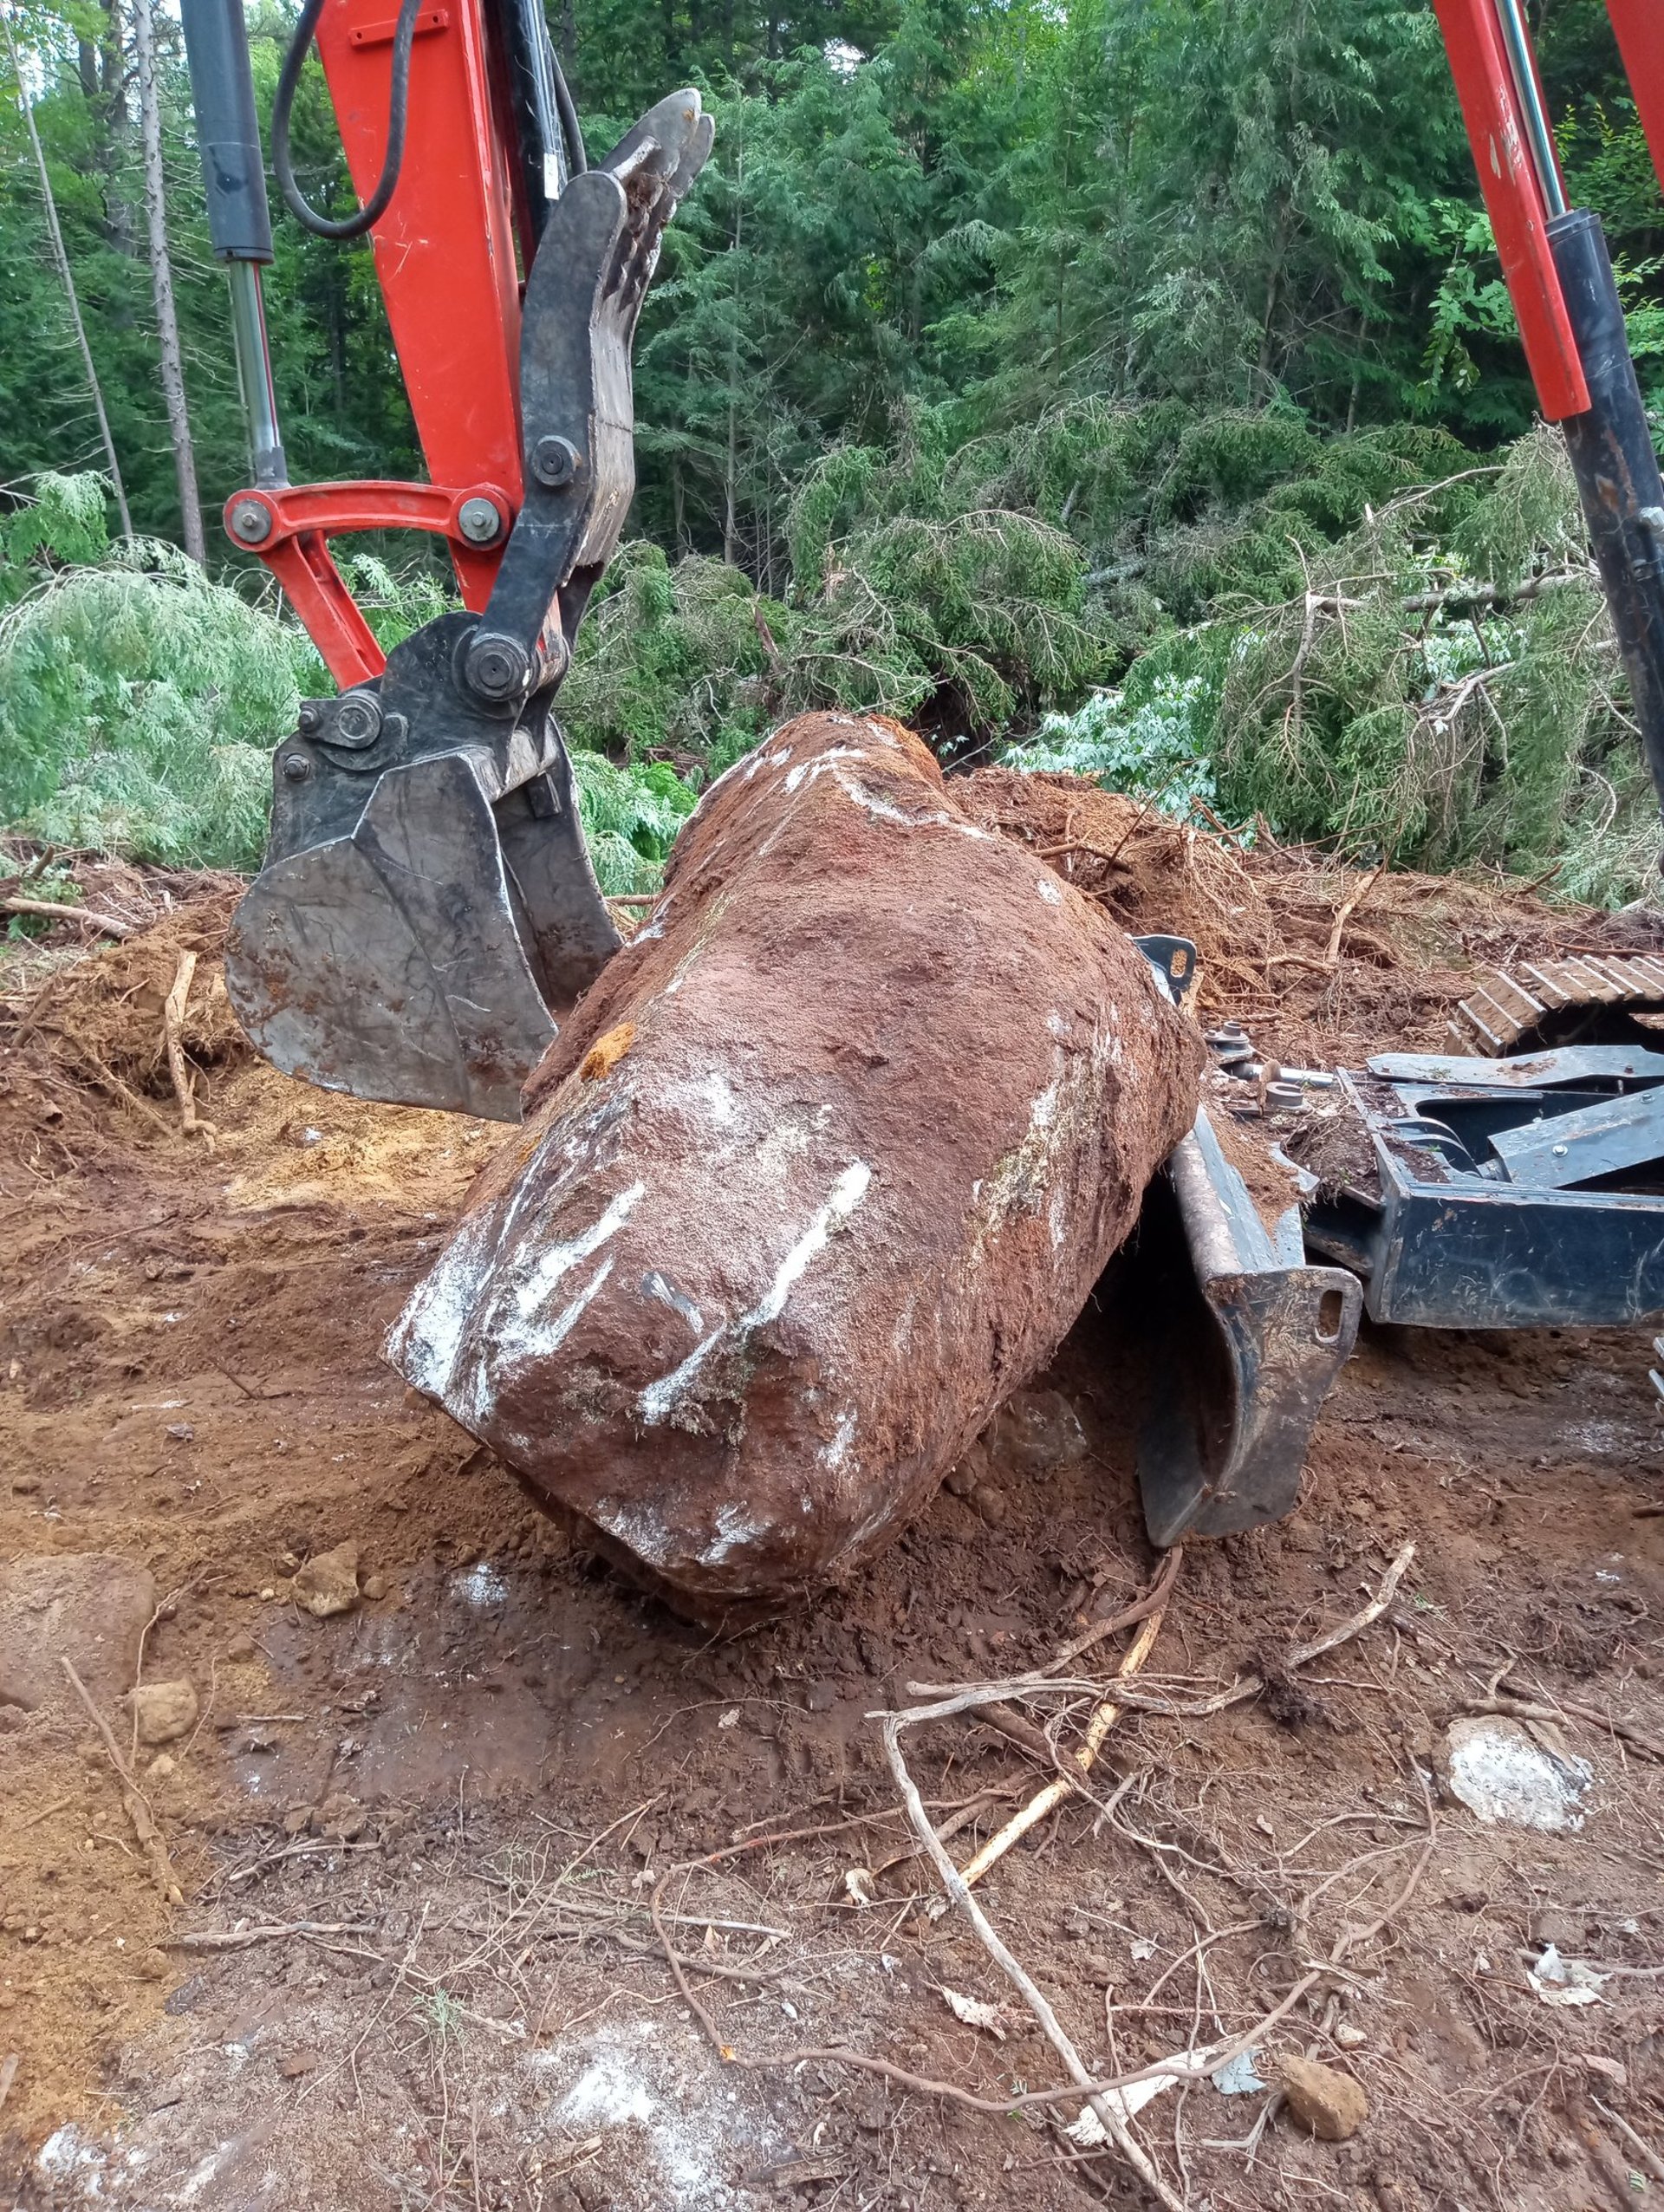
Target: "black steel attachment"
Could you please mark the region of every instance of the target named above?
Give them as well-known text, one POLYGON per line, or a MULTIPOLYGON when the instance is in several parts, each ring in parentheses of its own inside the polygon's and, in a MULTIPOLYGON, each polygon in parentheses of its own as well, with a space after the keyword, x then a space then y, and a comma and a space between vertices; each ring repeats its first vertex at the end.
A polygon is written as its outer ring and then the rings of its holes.
POLYGON ((1627 338, 1623 315, 1600 220, 1588 211, 1573 209, 1550 218, 1547 233, 1589 394, 1589 408, 1562 423, 1650 773, 1664 811, 1664 486, 1627 338))
POLYGON ((1365 1307, 1372 1320, 1471 1329, 1629 1324, 1664 1317, 1664 1052, 1610 1045, 1569 1048, 1510 1059, 1386 1054, 1370 1060, 1366 1072, 1340 1072, 1340 1101, 1355 1116, 1364 1137, 1358 1162, 1308 1213, 1307 1245, 1362 1278, 1365 1307))
POLYGON ((1139 1236, 1156 1327, 1150 1405, 1138 1442, 1136 1463, 1150 1540, 1164 1546, 1187 1534, 1222 1536, 1283 1517, 1295 1507, 1313 1424, 1355 1343, 1362 1303, 1358 1282, 1340 1267, 1306 1263, 1298 1206, 1290 1206, 1269 1231, 1241 1174, 1228 1159, 1205 1109, 1148 1194, 1139 1236))
MULTIPOLYGON (((1339 1268, 1306 1264, 1299 1206, 1290 1204, 1269 1230, 1242 1175, 1228 1158, 1206 1109, 1149 1188, 1129 1261, 1132 1328, 1142 1343, 1149 1388, 1136 1459, 1147 1525, 1153 1543, 1166 1546, 1183 1536, 1229 1534, 1282 1517, 1295 1506, 1313 1423, 1355 1342, 1362 1303, 1357 1281, 1339 1268)), ((1154 934, 1132 940, 1152 963, 1175 1006, 1187 1007, 1197 981, 1196 946, 1183 938, 1154 934)), ((1234 1025, 1208 1037, 1215 1067, 1265 1088, 1250 1038, 1234 1025)))

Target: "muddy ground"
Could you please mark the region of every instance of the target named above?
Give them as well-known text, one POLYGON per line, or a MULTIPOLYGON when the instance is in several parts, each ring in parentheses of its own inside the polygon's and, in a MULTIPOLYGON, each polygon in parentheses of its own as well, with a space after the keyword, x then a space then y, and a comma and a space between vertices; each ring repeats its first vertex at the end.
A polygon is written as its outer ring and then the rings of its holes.
MULTIPOLYGON (((915 1857, 873 1714, 932 1683, 1018 1672, 1137 1597, 1155 1572, 1130 1475, 1133 1380, 1118 1371, 1111 1285, 969 1467, 892 1552, 816 1610, 725 1639, 685 1625, 595 1562, 379 1359, 382 1336, 503 1129, 342 1101, 289 1083, 240 1052, 212 982, 227 887, 84 873, 90 901, 145 928, 95 954, 62 932, 11 954, 0 1126, 0 2181, 16 2206, 428 2208, 1057 2207, 1152 2202, 1122 2163, 1064 2134, 1081 2103, 1012 2104, 1063 2075, 978 1941, 915 1857), (183 946, 202 954, 188 1038, 208 1133, 183 1136, 159 1051, 160 1004, 183 946), (146 1684, 189 1680, 198 1714, 165 1750, 137 1749, 120 1695, 140 1668, 146 1684), (321 1619, 300 1603, 296 1571, 344 1543, 357 1546, 358 1603, 321 1619), (144 1792, 136 1826, 105 1747, 55 1662, 69 1656, 144 1792), (169 1903, 139 1833, 147 1804, 181 1897, 169 1903), (999 2007, 993 2029, 965 2023, 945 1992, 999 2007), (655 1896, 686 1987, 672 1978, 648 1907, 655 1896)), ((1256 2043, 1261 2079, 1303 2053, 1361 2084, 1368 2116, 1348 2142, 1316 2139, 1268 2090, 1167 2089, 1132 2124, 1170 2196, 1197 2211, 1290 2206, 1559 2211, 1664 2194, 1664 1692, 1653 1619, 1664 1597, 1659 1417, 1644 1337, 1430 1335, 1368 1328, 1320 1425, 1301 1511, 1284 1526, 1188 1552, 1143 1677, 1177 1701, 1269 1671, 1269 1693, 1204 1719, 1123 1714, 1092 1782, 991 1872, 978 1894, 1091 2064, 1116 2071, 1252 2030, 1348 1930, 1385 1923, 1256 2043), (1505 1670, 1508 1689, 1559 1712, 1538 1737, 1593 1770, 1578 1828, 1484 1825, 1440 1781, 1446 1728, 1505 1670), (1358 1610, 1407 1539, 1416 1557, 1382 1618, 1290 1680, 1277 1655, 1358 1610), (1576 2004, 1547 2002, 1526 1976, 1546 1943, 1611 1975, 1576 2004)), ((1285 855, 1245 873, 1251 942, 1211 964, 1212 1011, 1239 1009, 1284 1058, 1438 1038, 1450 999, 1493 957, 1664 941, 1655 920, 1557 914, 1488 890, 1387 880, 1328 965, 1333 916, 1362 880, 1285 855)), ((1007 1737, 958 1717, 904 1738, 910 1770, 963 1861, 1046 1777, 1007 1737)), ((1095 871, 1108 905, 1149 927, 1195 893, 1194 849, 1134 823, 1130 859, 1095 871)), ((989 786, 987 801, 1042 848, 1087 837, 1073 793, 989 786)), ((1033 1707, 1073 1747, 1088 1701, 1033 1707)), ((1112 1673, 1131 1629, 1077 1664, 1112 1673)), ((1203 856, 1227 914, 1233 861, 1203 856)))

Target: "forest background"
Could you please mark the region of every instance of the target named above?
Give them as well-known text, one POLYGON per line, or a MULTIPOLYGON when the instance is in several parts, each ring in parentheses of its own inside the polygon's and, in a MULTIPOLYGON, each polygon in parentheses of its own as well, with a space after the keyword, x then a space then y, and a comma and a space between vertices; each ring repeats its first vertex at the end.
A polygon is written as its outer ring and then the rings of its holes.
MULTIPOLYGON (((1079 769, 1237 835, 1318 842, 1357 857, 1511 869, 1568 895, 1622 902, 1651 884, 1658 830, 1557 433, 1538 424, 1431 8, 1368 0, 553 0, 551 27, 596 155, 665 89, 696 83, 718 118, 715 157, 672 228, 636 344, 639 490, 628 542, 590 615, 562 704, 607 888, 642 888, 703 784, 786 712, 815 703, 881 707, 912 719, 952 765, 996 756, 1079 769)), ((271 746, 324 673, 255 567, 224 544, 218 509, 248 473, 222 272, 210 259, 178 20, 147 0, 6 0, 0 90, 0 819, 53 844, 250 867, 259 857, 271 746)), ((421 473, 368 251, 303 234, 274 199, 278 252, 266 289, 279 403, 294 478, 421 473)), ((1664 211, 1599 0, 1537 0, 1532 19, 1570 194, 1605 218, 1648 404, 1664 407, 1664 211)), ((352 577, 388 641, 443 604, 448 582, 415 543, 354 553, 352 577)), ((297 170, 315 205, 352 205, 321 74, 310 64, 296 113, 297 170)), ((267 114, 293 11, 265 0, 249 9, 258 95, 267 114)))

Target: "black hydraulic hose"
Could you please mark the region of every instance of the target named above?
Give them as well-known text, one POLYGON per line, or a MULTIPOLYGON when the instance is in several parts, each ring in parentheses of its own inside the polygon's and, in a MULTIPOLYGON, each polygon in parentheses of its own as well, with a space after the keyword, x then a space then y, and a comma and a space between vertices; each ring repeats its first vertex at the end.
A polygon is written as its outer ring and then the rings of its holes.
POLYGON ((372 195, 352 216, 337 220, 321 216, 309 205, 296 184, 290 159, 289 130, 292 106, 300 76, 326 0, 307 0, 283 61, 274 103, 272 120, 272 163, 283 201, 303 227, 319 237, 343 241, 362 236, 384 214, 396 188, 402 164, 407 121, 410 60, 420 0, 401 0, 394 33, 387 136, 381 175, 372 195))
POLYGON ((567 150, 569 175, 584 174, 588 166, 577 111, 559 59, 551 42, 549 52, 557 113, 567 150))

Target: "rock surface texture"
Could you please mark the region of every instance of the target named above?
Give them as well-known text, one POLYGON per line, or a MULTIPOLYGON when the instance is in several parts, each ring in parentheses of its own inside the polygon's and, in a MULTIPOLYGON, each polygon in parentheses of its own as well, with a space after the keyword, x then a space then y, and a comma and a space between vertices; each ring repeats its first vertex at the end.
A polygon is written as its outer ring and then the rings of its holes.
POLYGON ((528 1125, 483 1172, 452 1242, 413 1297, 388 1344, 393 1365, 556 1503, 591 1526, 601 1548, 705 1617, 787 1598, 843 1573, 916 1513, 1003 1400, 1045 1363, 1079 1312, 1108 1255, 1134 1225, 1146 1181, 1193 1118, 1203 1050, 1125 935, 1024 848, 967 820, 923 745, 892 722, 822 712, 796 719, 714 784, 676 846, 660 906, 582 1002, 527 1089, 528 1125))

